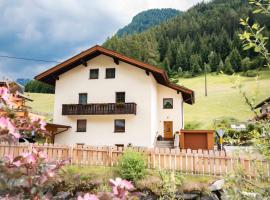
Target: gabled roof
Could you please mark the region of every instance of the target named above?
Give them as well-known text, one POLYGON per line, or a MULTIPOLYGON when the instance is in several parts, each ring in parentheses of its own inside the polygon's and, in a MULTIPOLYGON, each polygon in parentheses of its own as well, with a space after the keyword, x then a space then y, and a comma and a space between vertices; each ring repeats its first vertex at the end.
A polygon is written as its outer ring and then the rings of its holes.
POLYGON ((182 93, 183 98, 185 103, 192 104, 195 102, 194 91, 191 90, 182 86, 177 85, 170 82, 167 73, 162 69, 156 67, 134 59, 123 55, 111 50, 105 48, 97 45, 84 51, 57 65, 43 72, 35 77, 35 79, 49 84, 51 85, 55 85, 55 81, 57 80, 59 75, 60 75, 81 64, 85 64, 89 60, 93 58, 102 54, 113 58, 116 63, 120 61, 127 63, 140 68, 147 72, 151 72, 155 78, 157 82, 163 85, 182 93))
POLYGON ((255 110, 256 109, 263 106, 264 104, 269 103, 270 103, 270 97, 269 97, 257 105, 255 106, 255 110))

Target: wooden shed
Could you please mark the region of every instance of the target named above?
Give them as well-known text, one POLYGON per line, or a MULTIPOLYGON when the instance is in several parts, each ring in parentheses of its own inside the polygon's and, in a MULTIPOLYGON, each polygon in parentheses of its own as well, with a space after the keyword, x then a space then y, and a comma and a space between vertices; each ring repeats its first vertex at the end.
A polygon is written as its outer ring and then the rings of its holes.
POLYGON ((190 149, 195 150, 200 149, 213 150, 214 148, 214 130, 181 130, 180 133, 180 148, 186 149, 190 149))

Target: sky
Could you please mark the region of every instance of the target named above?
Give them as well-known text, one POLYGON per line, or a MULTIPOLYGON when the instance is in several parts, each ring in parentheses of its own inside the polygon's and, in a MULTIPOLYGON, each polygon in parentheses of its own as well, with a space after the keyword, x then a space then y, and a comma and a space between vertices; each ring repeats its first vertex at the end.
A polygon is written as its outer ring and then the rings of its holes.
MULTIPOLYGON (((155 8, 174 8, 183 11, 185 11, 202 0, 0 0, 0 55, 40 59, 52 61, 63 61, 76 54, 97 44, 101 45, 107 38, 115 34, 119 28, 121 28, 131 22, 133 16, 144 10, 155 8)), ((22 78, 32 78, 41 72, 52 67, 58 63, 49 63, 18 60, 4 58, 0 57, 0 79, 5 78, 13 79, 22 78)))

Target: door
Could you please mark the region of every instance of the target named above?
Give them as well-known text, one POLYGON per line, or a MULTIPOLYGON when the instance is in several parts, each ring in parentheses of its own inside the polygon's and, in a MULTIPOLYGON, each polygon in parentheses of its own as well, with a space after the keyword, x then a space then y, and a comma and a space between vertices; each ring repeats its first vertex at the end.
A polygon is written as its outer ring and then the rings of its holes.
POLYGON ((207 133, 182 133, 180 134, 184 134, 184 148, 187 149, 197 150, 200 149, 208 149, 207 142, 207 133))
POLYGON ((164 121, 164 138, 167 139, 173 139, 173 122, 171 121, 164 121))

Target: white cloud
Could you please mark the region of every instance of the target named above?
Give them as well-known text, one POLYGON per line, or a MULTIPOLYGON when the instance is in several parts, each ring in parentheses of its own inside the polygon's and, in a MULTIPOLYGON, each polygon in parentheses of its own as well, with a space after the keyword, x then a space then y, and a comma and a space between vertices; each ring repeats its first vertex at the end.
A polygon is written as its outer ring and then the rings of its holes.
MULTIPOLYGON (((0 0, 0 51, 16 56, 33 57, 48 59, 56 59, 71 56, 72 53, 83 50, 82 47, 88 48, 95 44, 102 44, 108 36, 112 36, 117 30, 130 22, 133 16, 142 11, 153 8, 175 8, 181 10, 186 10, 193 5, 202 0, 25 0, 21 1, 13 0, 0 0)), ((33 76, 42 69, 44 65, 21 62, 13 60, 8 62, 10 65, 4 68, 0 61, 1 75, 4 69, 16 77, 22 75, 33 76), (25 70, 32 70, 30 73, 25 70)))

